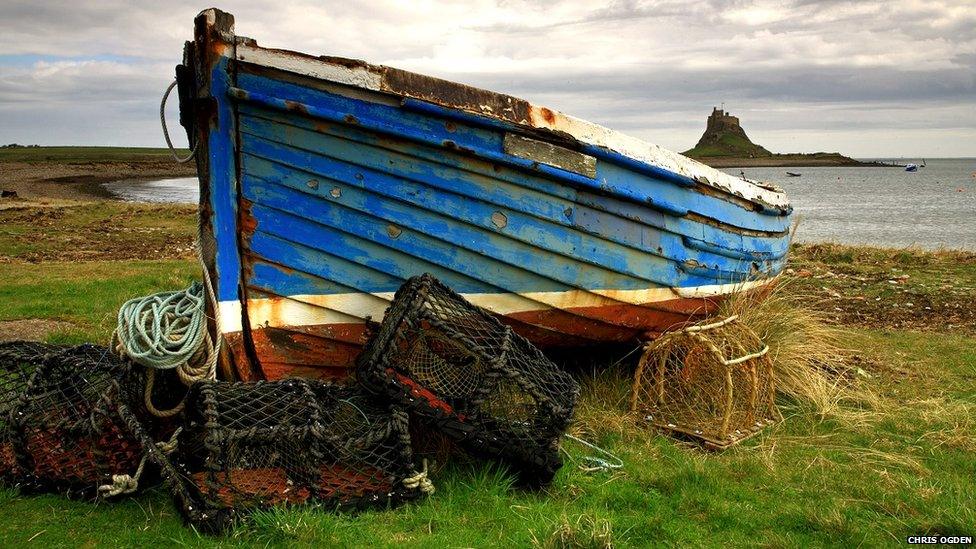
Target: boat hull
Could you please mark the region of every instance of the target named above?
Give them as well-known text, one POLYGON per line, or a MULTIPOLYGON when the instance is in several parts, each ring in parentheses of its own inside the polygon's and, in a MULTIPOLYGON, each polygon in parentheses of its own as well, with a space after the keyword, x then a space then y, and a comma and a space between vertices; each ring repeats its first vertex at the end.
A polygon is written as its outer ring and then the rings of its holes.
POLYGON ((192 85, 181 85, 181 112, 198 150, 204 259, 216 283, 220 306, 213 319, 228 343, 222 361, 226 375, 245 379, 305 376, 344 378, 398 287, 411 276, 430 272, 474 303, 495 313, 541 347, 578 347, 643 340, 708 314, 725 295, 767 284, 783 269, 789 245, 790 209, 785 199, 766 187, 755 186, 610 131, 510 97, 356 61, 312 58, 257 47, 252 41, 235 38, 227 15, 210 9, 198 18, 196 40, 187 46, 184 64, 193 68, 192 85))

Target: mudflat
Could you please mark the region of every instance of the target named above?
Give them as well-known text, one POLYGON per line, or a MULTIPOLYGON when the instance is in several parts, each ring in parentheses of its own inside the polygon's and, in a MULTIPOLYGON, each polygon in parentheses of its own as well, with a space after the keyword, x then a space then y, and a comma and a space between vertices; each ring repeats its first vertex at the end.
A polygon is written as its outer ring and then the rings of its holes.
MULTIPOLYGON (((18 147, 0 149, 0 190, 16 192, 17 199, 0 199, 0 208, 23 206, 23 201, 50 205, 66 200, 90 201, 100 199, 113 199, 113 195, 102 187, 103 183, 125 179, 147 179, 192 176, 196 174, 195 162, 180 164, 174 161, 166 149, 121 148, 109 147, 18 147)), ((184 156, 187 151, 178 151, 184 156)))

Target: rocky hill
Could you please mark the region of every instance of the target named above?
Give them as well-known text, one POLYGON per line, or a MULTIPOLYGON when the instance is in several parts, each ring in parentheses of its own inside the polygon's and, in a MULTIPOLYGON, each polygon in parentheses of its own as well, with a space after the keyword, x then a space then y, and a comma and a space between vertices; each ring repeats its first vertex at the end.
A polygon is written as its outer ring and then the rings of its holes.
POLYGON ((752 142, 743 129, 738 118, 719 108, 714 108, 707 120, 706 129, 696 146, 683 154, 716 168, 737 167, 789 167, 812 166, 859 166, 880 165, 875 163, 864 163, 834 152, 776 154, 759 145, 752 142))
POLYGON ((731 115, 726 111, 715 108, 707 120, 706 130, 694 148, 683 153, 694 158, 703 157, 723 157, 752 158, 769 157, 773 154, 763 147, 752 142, 746 134, 739 122, 739 118, 731 115))

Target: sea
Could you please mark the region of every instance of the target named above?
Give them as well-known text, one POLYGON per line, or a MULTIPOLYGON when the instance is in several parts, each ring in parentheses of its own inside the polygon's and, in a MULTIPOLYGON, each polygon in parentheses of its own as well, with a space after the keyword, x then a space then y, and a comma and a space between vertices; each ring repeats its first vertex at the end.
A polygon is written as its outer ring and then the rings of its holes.
MULTIPOLYGON (((976 158, 954 158, 950 159, 926 159, 916 173, 896 167, 730 168, 722 170, 734 175, 776 184, 785 190, 793 203, 798 221, 795 237, 798 242, 831 242, 903 248, 913 246, 928 249, 959 249, 976 251, 976 158), (798 177, 787 176, 786 171, 802 174, 798 177)), ((147 202, 197 203, 198 199, 197 178, 176 178, 151 181, 126 180, 105 184, 106 188, 124 200, 147 202)), ((902 159, 864 159, 903 164, 914 161, 902 159)))

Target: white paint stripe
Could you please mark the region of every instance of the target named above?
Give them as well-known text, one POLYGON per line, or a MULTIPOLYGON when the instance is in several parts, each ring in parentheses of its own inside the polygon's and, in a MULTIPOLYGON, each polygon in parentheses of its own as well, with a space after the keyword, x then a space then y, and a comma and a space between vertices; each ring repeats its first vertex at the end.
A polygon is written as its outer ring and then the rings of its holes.
POLYGON ((234 300, 220 301, 218 305, 219 309, 218 317, 221 331, 224 333, 233 333, 242 331, 242 309, 240 301, 234 300))
MULTIPOLYGON (((745 199, 780 208, 789 207, 789 200, 783 191, 777 188, 736 177, 659 146, 588 121, 573 117, 552 109, 530 104, 530 120, 520 121, 526 125, 568 134, 581 142, 608 149, 648 164, 704 182, 711 186, 745 199)), ((266 49, 240 41, 235 51, 238 59, 252 64, 269 67, 373 91, 382 91, 384 67, 353 60, 348 64, 321 59, 283 50, 266 49)), ((415 99, 430 100, 417 94, 415 99)), ((493 113, 481 113, 491 118, 493 113)))
MULTIPOLYGON (((743 291, 766 284, 771 280, 760 280, 741 283, 712 285, 678 289, 666 288, 652 288, 640 290, 574 290, 559 292, 494 293, 490 294, 461 294, 474 304, 504 315, 533 311, 628 304, 643 305, 683 298, 703 298, 743 291)), ((389 303, 393 298, 394 292, 373 293, 315 294, 302 294, 273 298, 254 298, 247 301, 249 323, 252 328, 330 324, 360 324, 366 316, 377 322, 381 320, 389 303)), ((225 333, 242 331, 241 306, 238 301, 221 301, 220 306, 220 326, 225 333)))
POLYGON ((364 66, 349 66, 325 62, 312 62, 307 58, 290 52, 279 50, 272 50, 244 44, 239 44, 236 49, 236 56, 238 60, 262 66, 271 67, 294 73, 370 90, 376 91, 380 89, 382 78, 381 74, 369 70, 364 66))

